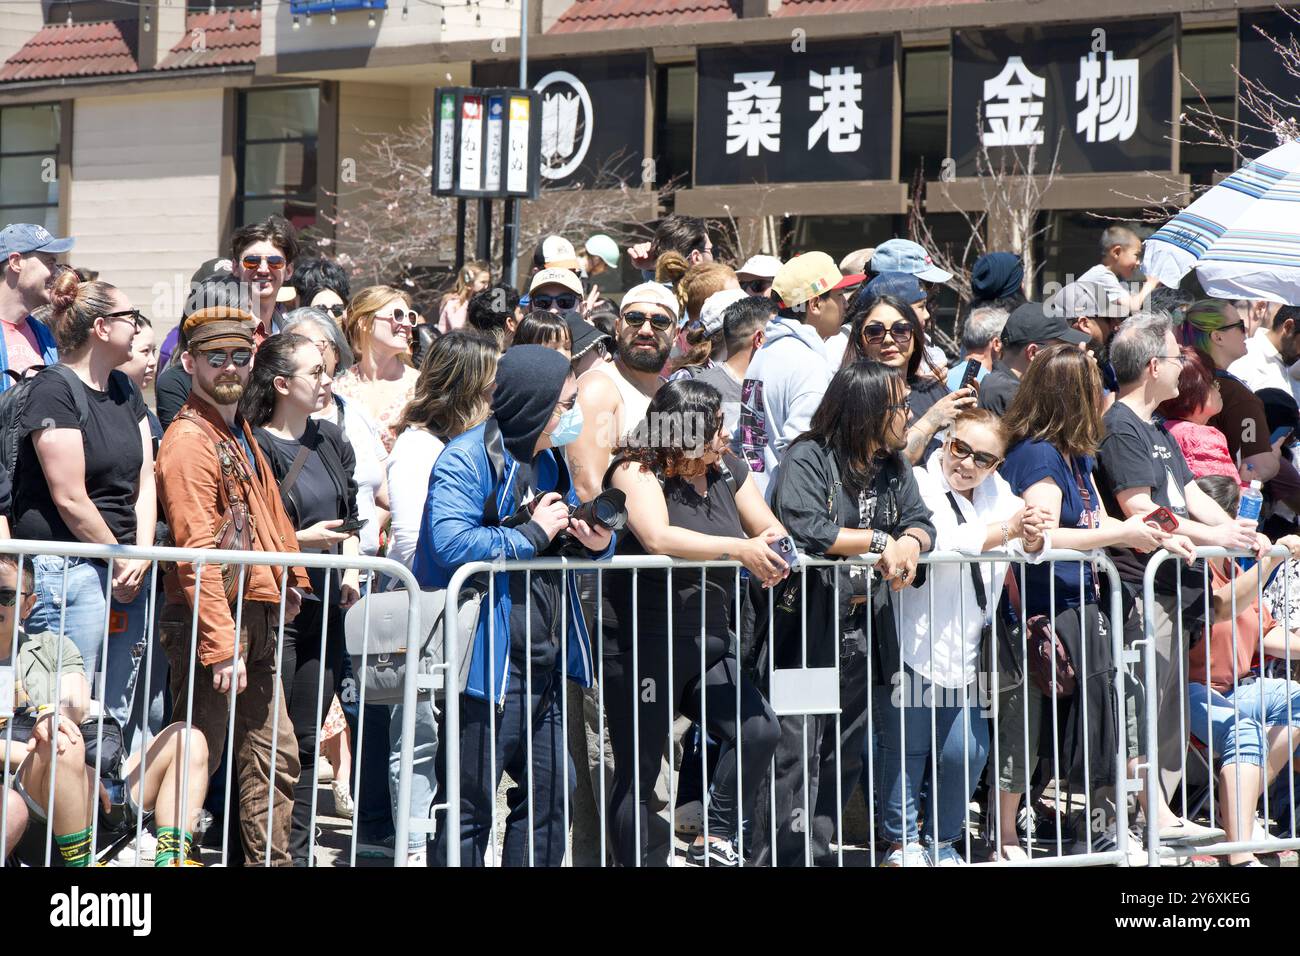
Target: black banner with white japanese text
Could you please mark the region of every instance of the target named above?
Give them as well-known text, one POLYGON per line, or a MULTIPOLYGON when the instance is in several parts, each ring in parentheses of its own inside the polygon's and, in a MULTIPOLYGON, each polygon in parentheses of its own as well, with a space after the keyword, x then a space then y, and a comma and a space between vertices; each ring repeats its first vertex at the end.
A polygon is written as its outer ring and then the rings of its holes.
MULTIPOLYGON (((1242 77, 1283 100, 1293 103, 1300 99, 1300 79, 1288 73, 1287 60, 1277 52, 1268 38, 1275 40, 1285 48, 1300 43, 1300 24, 1285 12, 1271 8, 1241 13, 1239 30, 1240 56, 1239 60, 1242 77)), ((1269 150, 1279 145, 1278 136, 1265 127, 1270 123, 1269 118, 1256 115, 1240 98, 1238 104, 1239 137, 1245 142, 1261 150, 1269 150)), ((1294 116, 1293 110, 1274 102, 1280 114, 1288 118, 1294 116)), ((1269 96, 1260 96, 1266 102, 1273 102, 1269 96)))
MULTIPOLYGON (((644 174, 648 69, 646 54, 569 58, 558 60, 528 61, 529 86, 540 95, 541 125, 541 177, 544 187, 577 185, 613 188, 621 182, 639 187, 644 174)), ((491 62, 474 65, 473 81, 476 86, 513 86, 519 81, 518 62, 491 62)))
POLYGON ((862 180, 885 180, 891 177, 892 111, 896 39, 893 35, 841 41, 700 49, 697 56, 698 82, 696 122, 695 184, 703 185, 862 180))
POLYGON ((1070 173, 1170 170, 1176 21, 1169 17, 1090 26, 1082 25, 953 31, 952 47, 950 141, 958 176, 976 175, 980 148, 987 148, 992 167, 1011 166, 1013 149, 1024 169, 1032 147, 1034 173, 1047 173, 1054 155, 1060 172, 1070 173))

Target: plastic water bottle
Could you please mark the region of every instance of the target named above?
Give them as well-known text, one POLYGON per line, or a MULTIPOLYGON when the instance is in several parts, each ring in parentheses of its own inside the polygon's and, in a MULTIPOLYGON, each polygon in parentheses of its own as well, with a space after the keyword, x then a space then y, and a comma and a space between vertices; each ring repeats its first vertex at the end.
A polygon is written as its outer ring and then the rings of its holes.
POLYGON ((1258 525, 1262 511, 1263 497, 1261 490, 1262 484, 1259 480, 1252 480, 1248 488, 1241 490, 1237 517, 1247 519, 1258 525))

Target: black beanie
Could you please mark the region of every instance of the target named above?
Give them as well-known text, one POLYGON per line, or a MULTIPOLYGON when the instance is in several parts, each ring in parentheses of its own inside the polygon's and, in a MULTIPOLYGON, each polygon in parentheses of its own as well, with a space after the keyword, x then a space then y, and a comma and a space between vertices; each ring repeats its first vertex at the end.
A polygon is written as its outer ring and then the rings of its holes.
POLYGON ((532 462, 538 438, 546 427, 559 400, 564 383, 571 371, 570 361, 555 349, 538 345, 519 345, 508 349, 498 362, 492 408, 506 449, 517 462, 532 462))

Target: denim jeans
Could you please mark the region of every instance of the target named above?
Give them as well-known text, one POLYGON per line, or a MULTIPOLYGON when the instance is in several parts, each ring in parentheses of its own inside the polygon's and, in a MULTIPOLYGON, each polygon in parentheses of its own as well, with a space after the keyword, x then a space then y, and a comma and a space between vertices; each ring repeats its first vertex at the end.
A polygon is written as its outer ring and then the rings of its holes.
POLYGON ((961 690, 937 687, 908 667, 904 683, 880 695, 878 736, 880 762, 876 778, 882 835, 893 844, 907 843, 918 842, 917 821, 922 784, 928 780, 925 834, 927 842, 950 843, 961 837, 966 807, 984 769, 989 743, 987 724, 979 712, 975 688, 967 688, 966 706, 962 706, 961 690), (937 765, 937 776, 930 778, 937 765))
MULTIPOLYGON (((81 651, 93 697, 101 696, 97 675, 102 662, 104 673, 103 703, 106 709, 125 729, 130 722, 139 664, 145 651, 144 635, 148 614, 149 587, 145 584, 132 602, 112 601, 107 650, 103 661, 108 569, 106 565, 75 558, 36 555, 31 558, 35 582, 36 604, 24 627, 30 633, 63 631, 81 651), (64 587, 65 560, 66 564, 66 598, 64 587)), ((157 680, 151 679, 150 695, 156 695, 159 702, 164 691, 157 680)), ((155 647, 155 676, 161 655, 155 647)))
MULTIPOLYGON (((416 708, 411 789, 411 816, 423 819, 430 817, 437 792, 437 770, 438 734, 437 723, 432 701, 417 701, 416 708)), ((400 772, 401 738, 404 707, 396 704, 392 708, 389 723, 389 748, 388 781, 393 818, 396 822, 400 772)), ((430 834, 423 832, 411 832, 408 836, 408 852, 425 849, 430 834)))
POLYGON ((1292 725, 1300 728, 1300 685, 1284 679, 1265 678, 1239 685, 1225 695, 1201 683, 1191 683, 1188 688, 1191 722, 1188 729, 1200 740, 1212 744, 1214 761, 1222 765, 1242 763, 1264 768, 1268 746, 1266 736, 1268 727, 1292 725))
MULTIPOLYGON (((517 785, 508 793, 508 817, 497 825, 505 834, 500 864, 507 867, 528 866, 531 860, 538 866, 560 866, 566 850, 564 795, 566 785, 570 801, 576 775, 561 731, 563 680, 557 669, 543 674, 533 670, 530 696, 522 664, 511 655, 508 689, 500 712, 493 703, 462 694, 460 699, 461 815, 459 835, 450 833, 440 817, 430 862, 433 866, 445 866, 448 839, 461 840, 461 867, 482 867, 491 862, 485 858, 493 832, 493 815, 501 774, 506 771, 517 785), (495 757, 491 749, 491 731, 495 721, 495 757)), ((445 765, 439 764, 439 783, 444 781, 445 765)))

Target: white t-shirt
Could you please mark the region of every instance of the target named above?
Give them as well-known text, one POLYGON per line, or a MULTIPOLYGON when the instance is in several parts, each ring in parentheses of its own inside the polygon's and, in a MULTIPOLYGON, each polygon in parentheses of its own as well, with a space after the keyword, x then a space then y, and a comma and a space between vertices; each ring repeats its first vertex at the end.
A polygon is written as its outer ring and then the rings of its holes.
POLYGON ((345 400, 343 422, 338 421, 338 403, 332 403, 325 411, 313 416, 339 424, 353 449, 355 458, 354 480, 357 484, 357 499, 358 517, 366 523, 359 532, 360 550, 363 555, 372 556, 378 554, 380 528, 377 514, 376 497, 385 479, 385 464, 388 456, 377 427, 365 412, 353 401, 345 400))
POLYGON ((419 427, 409 427, 398 435, 387 461, 391 520, 390 535, 386 556, 410 568, 413 565, 432 469, 445 444, 427 430, 419 427))

